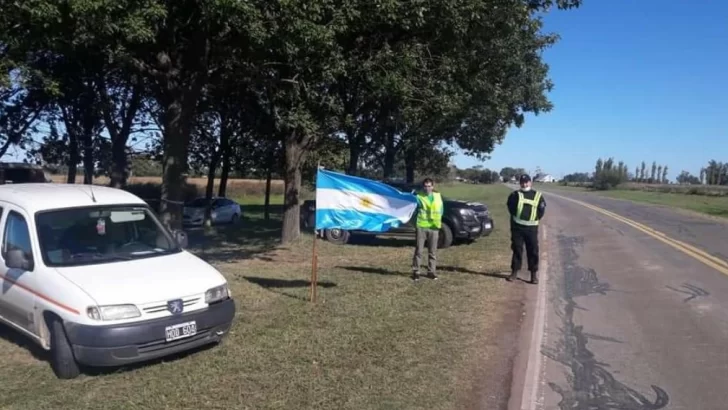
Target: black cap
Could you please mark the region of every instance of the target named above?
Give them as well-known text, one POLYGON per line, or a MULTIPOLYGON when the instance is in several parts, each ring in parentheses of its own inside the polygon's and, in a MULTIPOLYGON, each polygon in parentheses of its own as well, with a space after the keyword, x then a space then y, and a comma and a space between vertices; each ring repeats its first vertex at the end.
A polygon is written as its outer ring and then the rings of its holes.
POLYGON ((524 174, 520 176, 520 180, 519 178, 521 184, 526 183, 531 181, 530 175, 524 174))

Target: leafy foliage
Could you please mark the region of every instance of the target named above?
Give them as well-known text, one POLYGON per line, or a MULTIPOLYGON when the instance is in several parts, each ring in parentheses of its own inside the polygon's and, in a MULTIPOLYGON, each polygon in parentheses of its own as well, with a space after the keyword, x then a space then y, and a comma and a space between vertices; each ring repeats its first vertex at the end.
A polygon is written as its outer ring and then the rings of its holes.
MULTIPOLYGON (((285 179, 284 243, 299 237, 298 205, 303 181, 310 181, 319 161, 329 167, 388 178, 401 175, 410 180, 423 175, 450 178, 451 147, 459 147, 469 155, 485 160, 513 126, 522 127, 526 113, 546 113, 553 107, 546 94, 553 87, 540 54, 558 40, 556 35, 542 32, 542 15, 550 10, 578 7, 580 0, 374 0, 207 1, 117 0, 29 0, 22 2, 2 2, 4 14, 0 19, 0 88, 0 134, 5 146, 25 143, 39 120, 52 125, 32 155, 45 163, 68 168, 69 178, 79 164, 111 176, 112 186, 124 186, 132 168, 148 161, 135 154, 131 162, 129 144, 142 137, 150 141, 150 155, 161 160, 160 210, 164 221, 173 227, 182 220, 178 203, 185 195, 184 178, 189 172, 209 175, 208 194, 214 178, 220 176, 220 194, 224 194, 226 178, 232 173, 271 178, 273 174, 285 179)), ((482 170, 475 179, 484 182, 496 180, 494 171, 482 170)), ((507 179, 525 171, 506 168, 497 174, 507 179)))

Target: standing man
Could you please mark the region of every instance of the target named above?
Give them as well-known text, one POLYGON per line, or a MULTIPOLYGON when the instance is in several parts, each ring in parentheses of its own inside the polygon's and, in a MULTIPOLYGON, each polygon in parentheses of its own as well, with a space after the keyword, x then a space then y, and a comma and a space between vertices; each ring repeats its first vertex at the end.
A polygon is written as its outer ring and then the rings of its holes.
POLYGON ((528 268, 531 273, 531 283, 538 284, 539 247, 538 236, 538 225, 545 212, 546 204, 541 193, 532 189, 531 178, 525 174, 520 176, 520 190, 512 192, 508 197, 507 205, 511 218, 511 246, 512 250, 511 275, 506 280, 511 281, 515 280, 522 265, 522 255, 524 244, 526 249, 528 268))
POLYGON ((438 279, 436 272, 436 254, 438 243, 438 235, 441 225, 443 210, 443 202, 440 192, 434 192, 434 183, 432 179, 426 178, 423 182, 424 193, 421 191, 417 193, 418 209, 416 223, 416 248, 414 254, 412 267, 413 271, 412 278, 415 281, 419 280, 419 273, 422 255, 426 241, 428 245, 428 277, 432 279, 438 279))

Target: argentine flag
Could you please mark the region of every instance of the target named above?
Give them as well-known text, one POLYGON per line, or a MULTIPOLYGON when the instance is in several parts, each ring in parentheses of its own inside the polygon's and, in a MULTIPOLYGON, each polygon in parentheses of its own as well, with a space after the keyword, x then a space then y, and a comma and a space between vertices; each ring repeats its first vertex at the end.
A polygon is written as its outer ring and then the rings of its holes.
POLYGON ((367 179, 319 169, 317 173, 316 184, 316 229, 329 229, 358 230, 374 232, 385 232, 409 221, 412 217, 417 208, 417 200, 415 196, 409 193, 404 193, 386 184, 367 179))

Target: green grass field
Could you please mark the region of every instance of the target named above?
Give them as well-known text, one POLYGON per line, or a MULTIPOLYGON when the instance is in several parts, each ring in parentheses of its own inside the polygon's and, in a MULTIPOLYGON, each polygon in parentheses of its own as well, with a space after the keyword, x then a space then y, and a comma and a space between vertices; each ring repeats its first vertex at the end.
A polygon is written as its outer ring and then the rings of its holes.
POLYGON ((657 205, 668 206, 719 217, 728 218, 728 196, 716 197, 669 193, 649 192, 633 190, 614 190, 610 191, 599 192, 598 194, 607 197, 657 205))
POLYGON ((483 201, 490 206, 497 226, 493 234, 470 245, 461 245, 439 251, 440 278, 437 282, 424 279, 415 284, 408 279, 413 241, 392 239, 359 245, 338 246, 319 240, 319 303, 314 306, 308 301, 311 269, 312 237, 307 234, 296 244, 284 247, 276 246, 280 231, 279 206, 272 221, 264 221, 260 213, 262 200, 245 199, 246 216, 237 228, 216 228, 217 234, 191 233, 195 253, 214 264, 228 278, 238 307, 236 321, 224 344, 173 360, 109 372, 93 373, 68 382, 55 379, 41 351, 29 347, 15 332, 0 326, 0 353, 0 408, 25 409, 148 409, 179 408, 230 409, 338 409, 386 408, 399 409, 466 409, 486 398, 485 408, 498 408, 508 396, 509 375, 496 373, 492 365, 513 353, 514 344, 502 345, 504 332, 514 332, 520 324, 523 283, 512 284, 500 279, 507 274, 510 256, 505 202, 509 189, 503 186, 459 185, 439 187, 450 197, 483 201))
POLYGON ((596 191, 584 187, 572 186, 565 186, 558 184, 542 185, 550 190, 556 191, 573 192, 583 192, 617 199, 630 200, 636 202, 670 207, 687 210, 717 217, 728 218, 728 196, 719 196, 697 195, 687 193, 681 193, 650 191, 635 189, 617 189, 605 191, 596 191))

